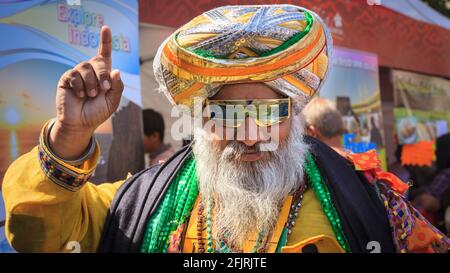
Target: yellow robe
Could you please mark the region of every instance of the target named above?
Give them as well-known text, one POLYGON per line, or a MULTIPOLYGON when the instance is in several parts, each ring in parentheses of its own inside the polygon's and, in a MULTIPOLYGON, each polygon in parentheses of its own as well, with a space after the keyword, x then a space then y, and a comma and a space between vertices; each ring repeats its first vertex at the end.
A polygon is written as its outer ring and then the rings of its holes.
MULTIPOLYGON (((95 252, 98 246, 109 207, 116 192, 124 181, 96 185, 88 182, 80 190, 73 192, 63 188, 49 179, 41 169, 37 146, 32 151, 22 156, 12 163, 5 175, 2 188, 2 192, 6 209, 6 237, 14 249, 20 252, 73 252, 73 245, 79 244, 81 252, 95 252)), ((285 247, 283 252, 298 252, 300 246, 309 240, 316 241, 321 239, 323 235, 333 241, 330 247, 330 240, 325 243, 326 247, 320 250, 335 252, 343 251, 335 242, 335 237, 328 220, 323 211, 312 190, 307 190, 296 223, 285 247)), ((89 169, 93 168, 98 160, 99 152, 82 167, 89 169)), ((279 230, 285 223, 280 223, 279 230)))

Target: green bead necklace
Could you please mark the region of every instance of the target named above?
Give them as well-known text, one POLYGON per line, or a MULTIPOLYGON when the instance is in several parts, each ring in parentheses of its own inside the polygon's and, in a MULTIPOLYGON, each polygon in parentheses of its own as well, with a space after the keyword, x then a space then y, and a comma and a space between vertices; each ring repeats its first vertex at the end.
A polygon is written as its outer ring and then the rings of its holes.
POLYGON ((330 193, 316 164, 311 154, 307 154, 305 168, 310 184, 314 191, 330 223, 338 241, 341 247, 347 252, 351 252, 349 245, 344 233, 341 225, 341 221, 337 212, 334 206, 330 193))
POLYGON ((191 157, 185 161, 183 166, 177 174, 175 178, 171 183, 162 202, 155 213, 148 222, 146 230, 141 248, 141 252, 153 253, 158 252, 167 252, 170 235, 181 225, 185 223, 188 216, 189 216, 198 194, 197 178, 196 173, 195 160, 191 157))

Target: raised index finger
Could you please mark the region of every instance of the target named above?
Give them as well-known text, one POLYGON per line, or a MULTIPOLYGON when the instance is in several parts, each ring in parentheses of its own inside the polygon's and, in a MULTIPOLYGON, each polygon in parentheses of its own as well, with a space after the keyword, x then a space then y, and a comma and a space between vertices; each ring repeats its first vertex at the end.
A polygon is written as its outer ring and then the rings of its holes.
POLYGON ((98 56, 102 58, 107 66, 107 68, 110 72, 112 65, 112 57, 111 59, 112 51, 112 34, 110 29, 108 26, 104 25, 101 30, 100 37, 100 45, 98 51, 98 56))

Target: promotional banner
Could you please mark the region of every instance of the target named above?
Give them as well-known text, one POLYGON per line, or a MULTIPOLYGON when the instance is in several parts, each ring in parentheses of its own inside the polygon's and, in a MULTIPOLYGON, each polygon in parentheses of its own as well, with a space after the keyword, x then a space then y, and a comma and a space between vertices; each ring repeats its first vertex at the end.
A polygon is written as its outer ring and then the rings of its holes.
POLYGON ((394 114, 396 122, 396 130, 399 144, 412 144, 424 141, 431 141, 442 135, 447 133, 450 120, 450 114, 449 110, 450 102, 450 80, 398 70, 393 70, 392 74, 394 90, 394 114))
POLYGON ((140 107, 141 103, 139 71, 138 14, 138 0, 118 0, 114 1, 98 0, 69 0, 65 1, 47 0, 0 1, 0 100, 0 183, 9 164, 22 154, 30 151, 38 142, 39 133, 44 123, 55 116, 55 94, 57 81, 63 73, 80 62, 88 60, 96 54, 100 42, 99 33, 102 25, 106 24, 111 28, 113 36, 113 68, 121 70, 121 77, 125 85, 124 96, 116 114, 95 131, 102 150, 100 163, 93 177, 94 181, 123 178, 127 175, 123 170, 134 171, 128 167, 118 165, 133 164, 137 166, 136 161, 140 153, 125 151, 116 147, 125 143, 134 150, 138 147, 142 148, 141 132, 142 132, 140 107), (112 162, 108 157, 113 151, 117 161, 123 155, 121 162, 112 162), (120 176, 108 177, 115 170, 121 170, 120 176), (136 121, 132 125, 128 126, 130 120, 136 121))
POLYGON ((376 149, 385 167, 385 157, 384 136, 382 120, 380 92, 379 81, 377 56, 373 54, 339 47, 335 47, 333 55, 333 66, 328 79, 319 94, 322 97, 335 101, 338 109, 343 116, 345 129, 345 133, 343 139, 343 147, 356 153, 365 152, 372 149, 376 149))
MULTIPOLYGON (((0 99, 0 184, 9 165, 21 155, 28 152, 37 145, 40 131, 45 122, 55 116, 55 93, 58 80, 63 73, 77 64, 95 56, 100 41, 99 34, 102 25, 106 24, 110 26, 113 34, 113 68, 121 70, 121 76, 125 85, 124 96, 117 112, 95 132, 101 148, 102 154, 96 171, 91 179, 94 182, 112 181, 125 178, 127 172, 134 172, 143 165, 143 157, 141 133, 141 100, 140 93, 137 0, 118 0, 114 1, 98 0, 69 0, 65 1, 33 0, 17 0, 15 1, 0 1, 0 99), (124 142, 131 151, 123 149, 124 142), (130 125, 130 120, 136 121, 130 125)), ((5 239, 4 232, 5 208, 0 197, 0 252, 14 252, 5 239)))

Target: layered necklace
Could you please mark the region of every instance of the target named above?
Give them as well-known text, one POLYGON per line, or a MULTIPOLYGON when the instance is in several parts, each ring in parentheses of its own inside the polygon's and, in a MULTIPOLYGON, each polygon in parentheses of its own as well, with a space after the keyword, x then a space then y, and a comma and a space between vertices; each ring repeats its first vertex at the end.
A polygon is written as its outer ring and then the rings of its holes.
MULTIPOLYGON (((198 196, 198 185, 194 158, 190 157, 185 162, 170 185, 163 199, 155 212, 148 221, 141 247, 141 252, 151 253, 160 252, 181 252, 181 244, 186 226, 191 214, 192 209, 198 196)), ((294 193, 289 215, 278 242, 276 252, 280 252, 281 248, 286 245, 289 235, 292 231, 302 204, 303 195, 306 190, 307 184, 312 188, 336 236, 337 241, 346 252, 350 252, 350 247, 342 228, 341 221, 332 200, 331 195, 321 174, 311 154, 307 154, 305 164, 305 171, 308 182, 294 193)), ((197 236, 199 244, 199 252, 243 252, 239 248, 227 242, 227 238, 219 238, 218 243, 214 247, 212 230, 213 220, 212 214, 214 203, 211 198, 206 207, 202 201, 199 205, 197 220, 197 236), (206 243, 202 237, 202 232, 206 224, 206 243)), ((266 251, 271 233, 261 229, 257 236, 253 251, 259 253, 266 251)))
MULTIPOLYGON (((238 253, 242 253, 243 251, 227 240, 226 231, 225 235, 220 238, 215 248, 214 247, 212 230, 213 218, 213 212, 214 202, 211 197, 208 201, 208 205, 206 209, 206 217, 205 214, 205 206, 201 198, 197 215, 197 231, 198 251, 201 253, 231 253, 229 252, 238 253), (203 237, 202 231, 204 230, 206 221, 206 246, 203 237)), ((307 185, 305 182, 294 194, 288 217, 283 230, 283 233, 290 234, 297 218, 299 210, 301 206, 304 192, 306 191, 307 185)), ((267 232, 263 229, 261 229, 257 236, 252 252, 255 253, 263 253, 266 251, 269 240, 271 236, 271 232, 267 232)))

